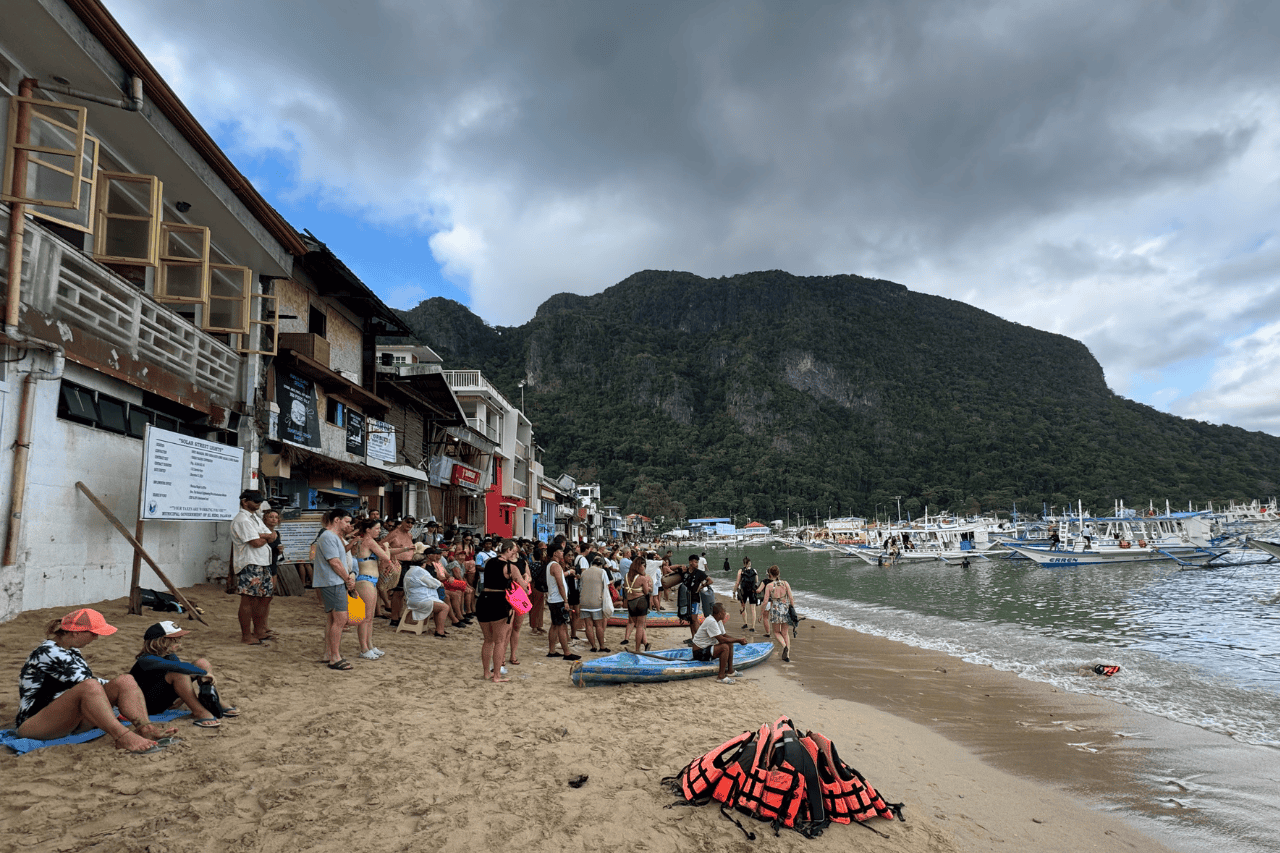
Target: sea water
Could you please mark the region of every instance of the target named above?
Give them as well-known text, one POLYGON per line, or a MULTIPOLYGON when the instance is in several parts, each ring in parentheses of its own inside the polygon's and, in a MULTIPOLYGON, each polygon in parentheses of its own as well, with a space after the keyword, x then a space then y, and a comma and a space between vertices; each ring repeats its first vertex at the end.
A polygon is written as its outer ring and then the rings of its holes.
MULTIPOLYGON (((798 611, 831 624, 942 652, 1073 692, 1092 693, 1148 714, 1222 736, 1232 748, 1199 749, 1194 762, 1221 762, 1221 766, 1197 767, 1168 799, 1176 807, 1197 796, 1196 826, 1161 836, 1191 839, 1179 848, 1243 851, 1280 850, 1280 564, 1257 564, 1193 570, 1169 561, 1047 569, 1025 560, 973 559, 968 569, 938 561, 906 562, 883 568, 832 552, 813 552, 762 547, 729 550, 727 555, 735 572, 747 555, 762 578, 774 562, 793 586, 798 611), (1098 663, 1120 665, 1122 674, 1110 679, 1081 677, 1080 670, 1098 663)), ((725 554, 708 554, 715 579, 725 554)), ((1178 815, 1170 813, 1164 828, 1178 830, 1178 815)))

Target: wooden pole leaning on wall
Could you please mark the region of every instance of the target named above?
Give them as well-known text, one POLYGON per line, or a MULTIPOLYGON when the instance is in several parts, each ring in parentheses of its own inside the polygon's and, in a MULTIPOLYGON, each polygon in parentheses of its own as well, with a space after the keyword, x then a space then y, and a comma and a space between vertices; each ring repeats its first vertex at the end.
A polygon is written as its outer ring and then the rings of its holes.
MULTIPOLYGON (((171 582, 134 536, 130 534, 121 522, 93 493, 83 482, 77 481, 75 485, 95 506, 130 544, 138 555, 148 564, 169 590, 187 610, 188 618, 195 618, 203 624, 208 625, 197 610, 171 582)), ((130 613, 135 613, 132 609, 132 603, 137 593, 139 577, 135 575, 132 582, 130 613)))

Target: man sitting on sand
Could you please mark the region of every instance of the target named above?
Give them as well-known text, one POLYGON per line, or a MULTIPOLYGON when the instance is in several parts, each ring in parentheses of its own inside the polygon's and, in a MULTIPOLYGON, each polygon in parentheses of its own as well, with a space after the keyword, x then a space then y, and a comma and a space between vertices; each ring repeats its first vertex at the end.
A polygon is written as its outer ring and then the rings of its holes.
POLYGON ((693 660, 710 661, 713 657, 719 661, 717 683, 726 684, 733 684, 738 673, 733 669, 733 644, 746 645, 746 638, 732 638, 725 633, 724 621, 726 614, 725 606, 718 602, 713 606, 711 615, 703 620, 693 639, 693 660))

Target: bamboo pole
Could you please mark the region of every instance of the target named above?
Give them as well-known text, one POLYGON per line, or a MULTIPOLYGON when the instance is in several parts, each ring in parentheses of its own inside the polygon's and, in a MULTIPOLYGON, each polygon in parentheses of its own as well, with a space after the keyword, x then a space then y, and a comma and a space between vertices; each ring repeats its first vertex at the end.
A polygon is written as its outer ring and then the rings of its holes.
POLYGON ((124 525, 120 521, 93 493, 83 482, 77 481, 75 485, 97 508, 127 541, 163 582, 168 589, 187 609, 189 619, 194 618, 203 624, 208 625, 197 610, 171 582, 134 536, 128 532, 124 525))

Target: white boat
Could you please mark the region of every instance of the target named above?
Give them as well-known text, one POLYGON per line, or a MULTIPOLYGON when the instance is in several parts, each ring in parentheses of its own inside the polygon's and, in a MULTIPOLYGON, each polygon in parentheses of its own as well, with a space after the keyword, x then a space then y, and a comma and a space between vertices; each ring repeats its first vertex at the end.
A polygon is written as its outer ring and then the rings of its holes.
POLYGON ((1205 549, 1183 550, 1176 553, 1148 544, 1087 544, 1082 540, 1074 542, 1070 547, 1059 547, 1008 543, 1007 547, 1016 554, 1032 560, 1038 564, 1053 567, 1068 567, 1082 565, 1176 560, 1180 562, 1193 563, 1209 560, 1214 556, 1214 552, 1205 549))

